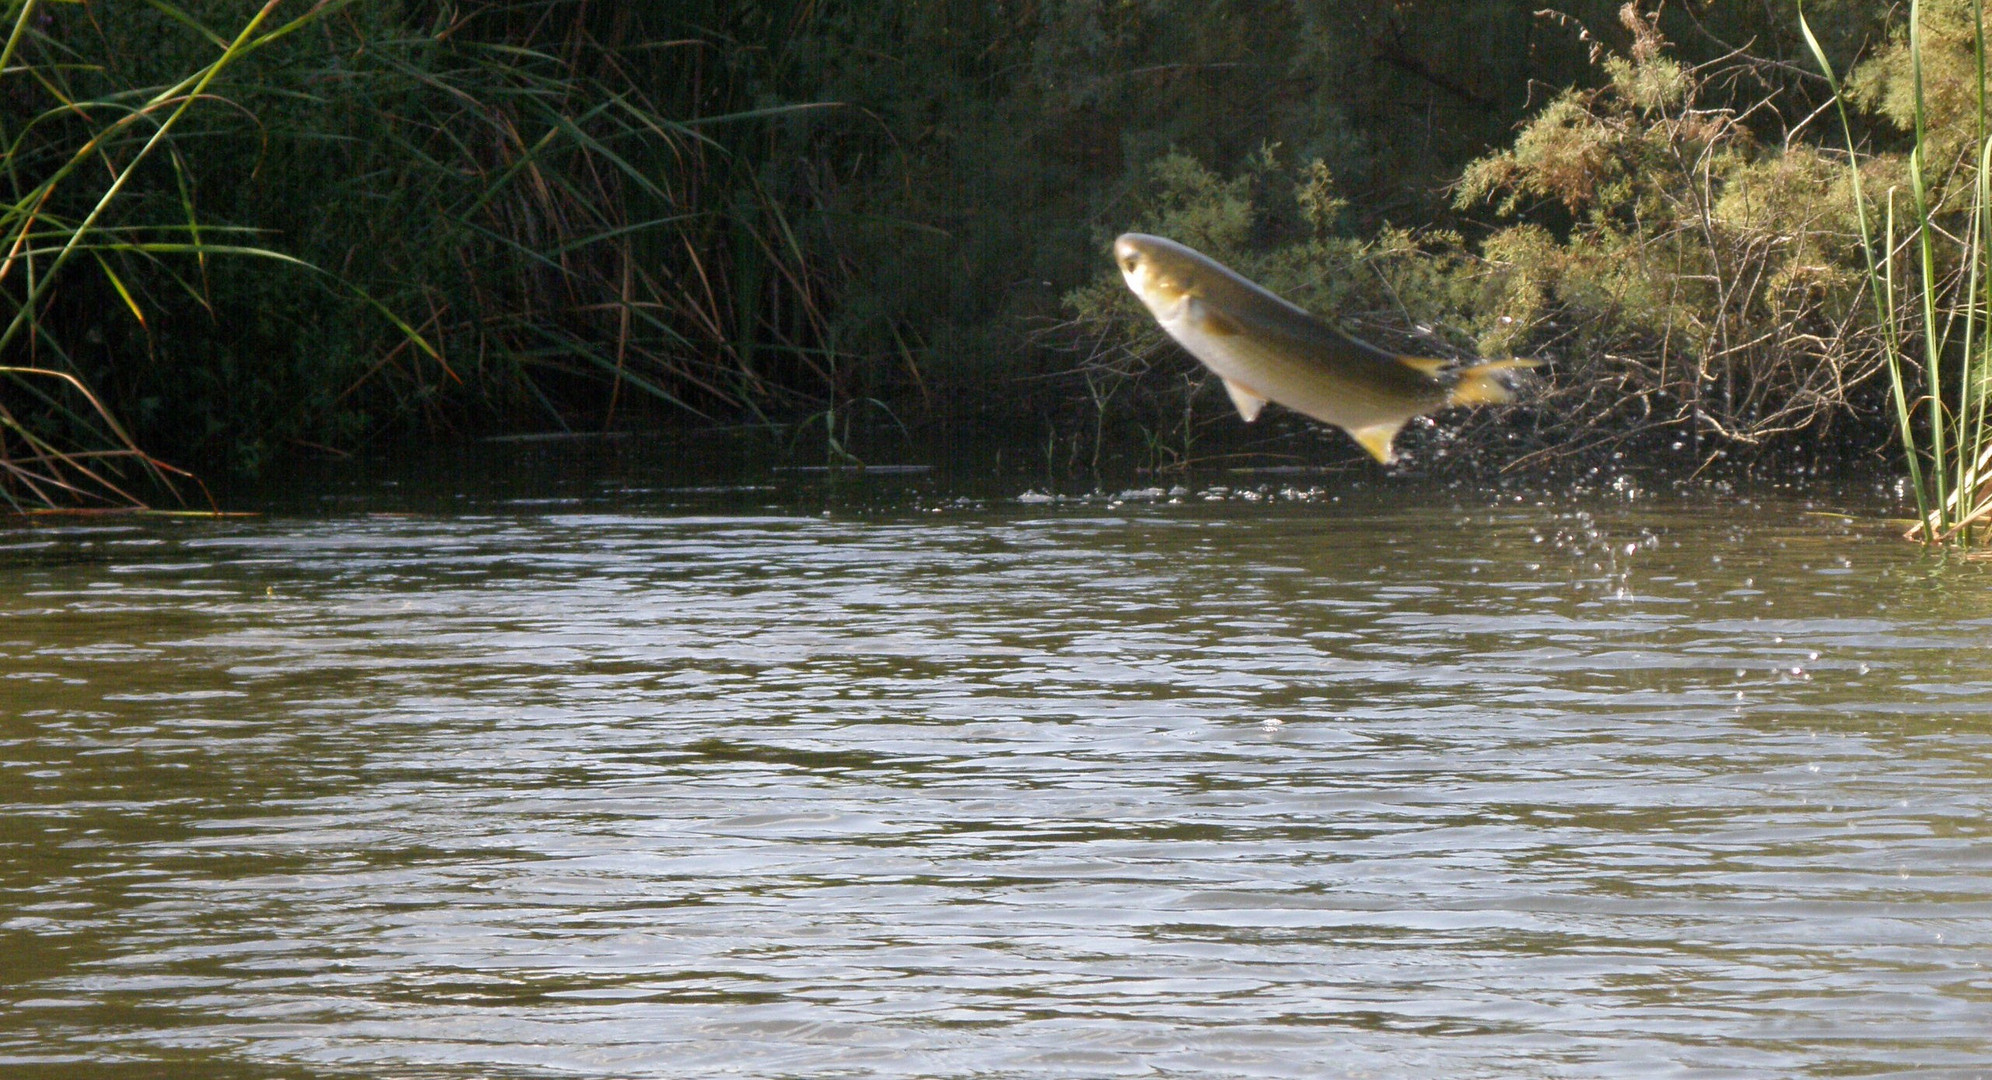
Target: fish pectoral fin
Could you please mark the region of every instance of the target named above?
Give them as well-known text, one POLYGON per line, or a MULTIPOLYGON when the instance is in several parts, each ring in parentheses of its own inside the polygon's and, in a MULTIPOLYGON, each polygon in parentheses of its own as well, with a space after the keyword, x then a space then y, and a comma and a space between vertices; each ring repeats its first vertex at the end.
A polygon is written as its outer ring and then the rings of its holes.
POLYGON ((1237 336, 1246 330, 1236 319, 1225 312, 1199 299, 1193 299, 1190 303, 1187 313, 1200 330, 1213 335, 1227 337, 1237 336))
POLYGON ((1242 419, 1246 422, 1253 422, 1267 403, 1269 399, 1229 379, 1222 379, 1224 387, 1242 419))
POLYGON ((1395 456, 1392 444, 1404 421, 1398 420, 1366 426, 1361 428, 1347 429, 1350 435, 1382 465, 1394 464, 1395 456))
POLYGON ((1448 367, 1452 366, 1452 362, 1441 358, 1401 356, 1396 357, 1399 363, 1419 371, 1429 376, 1437 376, 1448 367))

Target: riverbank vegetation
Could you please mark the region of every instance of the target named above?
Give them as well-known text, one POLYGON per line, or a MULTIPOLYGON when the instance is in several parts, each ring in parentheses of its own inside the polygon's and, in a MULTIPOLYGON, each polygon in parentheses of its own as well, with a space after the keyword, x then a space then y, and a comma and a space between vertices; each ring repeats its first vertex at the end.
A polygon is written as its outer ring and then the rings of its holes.
POLYGON ((1876 327, 1917 517, 1907 536, 1927 543, 1954 542, 1969 545, 1992 515, 1992 429, 1987 428, 1987 325, 1992 313, 1992 139, 1987 92, 1988 46, 1982 5, 1941 7, 1928 19, 1919 0, 1912 1, 1901 46, 1867 69, 1858 90, 1914 135, 1907 156, 1907 230, 1897 229, 1898 186, 1889 188, 1879 207, 1868 200, 1843 90, 1831 60, 1800 16, 1808 46, 1834 92, 1834 102, 1849 151, 1848 174, 1876 327))
MULTIPOLYGON (((1166 470, 1237 453, 1321 460, 1346 449, 1289 417, 1246 428, 1124 294, 1102 252, 1130 227, 1174 235, 1378 341, 1428 354, 1549 359, 1527 402, 1412 430, 1406 446, 1424 467, 1511 468, 1625 455, 1692 468, 1774 452, 1872 456, 1899 424, 1887 371, 1946 319, 1962 333, 1923 355, 1954 373, 1940 422, 1952 445, 1983 381, 1962 361, 1987 340, 1969 254, 1894 261, 1897 287, 1932 281, 1932 303, 1880 307, 1868 256, 1985 228, 1973 214, 1973 6, 1960 0, 1925 3, 1920 115, 1903 13, 1846 0, 1806 5, 1818 50, 1846 79, 1844 127, 1794 9, 1736 5, 1575 2, 1552 14, 1500 0, 1362 0, 1356 3, 806 0, 608 5, 580 0, 274 0, 266 5, 15 1, 0 88, 8 248, 0 285, 14 328, 0 345, 0 490, 14 504, 152 499, 181 474, 245 473, 406 440, 750 423, 832 453, 895 453, 895 440, 998 431, 1067 469, 1116 461, 1166 470), (1923 214, 1907 210, 1918 114, 1927 133, 1923 214), (1865 248, 1854 180, 1874 216, 1865 248)), ((1924 401, 1928 380, 1910 370, 1903 403, 1924 401)), ((1908 428, 1927 443, 1934 413, 1923 408, 1908 428)))

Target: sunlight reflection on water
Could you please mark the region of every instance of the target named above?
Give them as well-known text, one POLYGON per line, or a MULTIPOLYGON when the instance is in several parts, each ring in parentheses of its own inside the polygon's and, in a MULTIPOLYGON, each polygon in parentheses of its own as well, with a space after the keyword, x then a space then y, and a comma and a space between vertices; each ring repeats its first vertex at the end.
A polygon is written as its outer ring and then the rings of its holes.
POLYGON ((46 527, 0 534, 0 760, 6 780, 0 887, 0 1066, 208 1065, 418 1075, 1149 1075, 1624 1076, 1966 1071, 1992 1064, 1992 847, 1984 843, 1992 769, 1992 620, 1979 567, 1930 560, 1876 530, 1773 508, 1658 502, 1524 507, 1380 497, 1342 502, 999 503, 932 513, 559 513, 46 527))

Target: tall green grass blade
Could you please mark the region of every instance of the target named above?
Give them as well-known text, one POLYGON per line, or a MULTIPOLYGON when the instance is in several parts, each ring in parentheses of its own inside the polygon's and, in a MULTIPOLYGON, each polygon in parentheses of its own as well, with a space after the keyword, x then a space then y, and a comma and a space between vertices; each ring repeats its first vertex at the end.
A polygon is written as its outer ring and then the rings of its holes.
POLYGON ((1805 17, 1803 0, 1796 0, 1800 31, 1829 85, 1847 149, 1849 176, 1871 299, 1883 338, 1883 347, 1897 423, 1898 433, 1918 510, 1918 521, 1929 521, 1927 494, 1921 470, 1921 459, 1908 398, 1893 279, 1895 229, 1893 191, 1888 194, 1885 243, 1878 253, 1859 163, 1859 153, 1845 103, 1845 94, 1831 63, 1805 17))
MULTIPOLYGON (((1988 129, 1987 45, 1983 4, 1973 3, 1976 143, 1978 170, 1973 184, 1978 228, 1973 231, 1973 273, 1984 282, 1985 293, 1972 290, 1966 302, 1992 320, 1992 133, 1988 129), (1985 263, 1986 272, 1979 276, 1980 264, 1985 263)), ((1985 418, 1987 392, 1988 350, 1984 344, 1972 343, 1964 350, 1959 392, 1959 460, 1960 526, 1966 527, 1979 516, 1981 507, 1967 504, 1962 500, 1982 500, 1983 465, 1988 447, 1985 418)))
POLYGON ((1950 505, 1946 447, 1948 426, 1940 376, 1943 341, 1939 332, 1936 305, 1938 287, 1935 254, 1935 228, 1929 203, 1926 173, 1929 141, 1923 71, 1922 0, 1911 0, 1909 15, 1909 50, 1912 68, 1914 141, 1909 157, 1909 170, 1916 225, 1920 275, 1917 288, 1923 324, 1923 368, 1934 485, 1932 496, 1937 515, 1935 523, 1926 517, 1924 530, 1943 529, 1950 505))
POLYGON ((216 48, 226 50, 229 46, 229 40, 198 21, 182 8, 159 0, 146 0, 149 6, 165 14, 171 19, 212 43, 216 48))
POLYGON ((0 73, 10 69, 19 50, 20 45, 35 15, 40 0, 23 0, 10 31, 4 47, 0 47, 0 73))
POLYGON ((146 326, 146 319, 143 311, 123 280, 103 257, 100 251, 92 251, 93 257, 112 286, 141 327, 146 326))

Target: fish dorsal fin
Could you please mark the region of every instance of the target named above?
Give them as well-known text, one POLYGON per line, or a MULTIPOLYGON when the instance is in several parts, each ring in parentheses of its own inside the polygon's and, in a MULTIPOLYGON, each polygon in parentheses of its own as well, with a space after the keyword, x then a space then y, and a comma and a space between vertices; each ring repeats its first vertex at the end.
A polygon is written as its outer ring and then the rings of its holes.
POLYGON ((1223 384, 1232 402, 1243 420, 1247 422, 1253 422, 1267 403, 1269 399, 1229 379, 1222 379, 1223 384))
POLYGON ((1380 463, 1386 465, 1394 463, 1395 457, 1392 445, 1395 436, 1403 425, 1404 420, 1395 420, 1349 430, 1350 434, 1380 463))
POLYGON ((1429 376, 1437 376, 1450 365, 1450 361, 1440 358, 1397 356, 1397 361, 1429 376))

